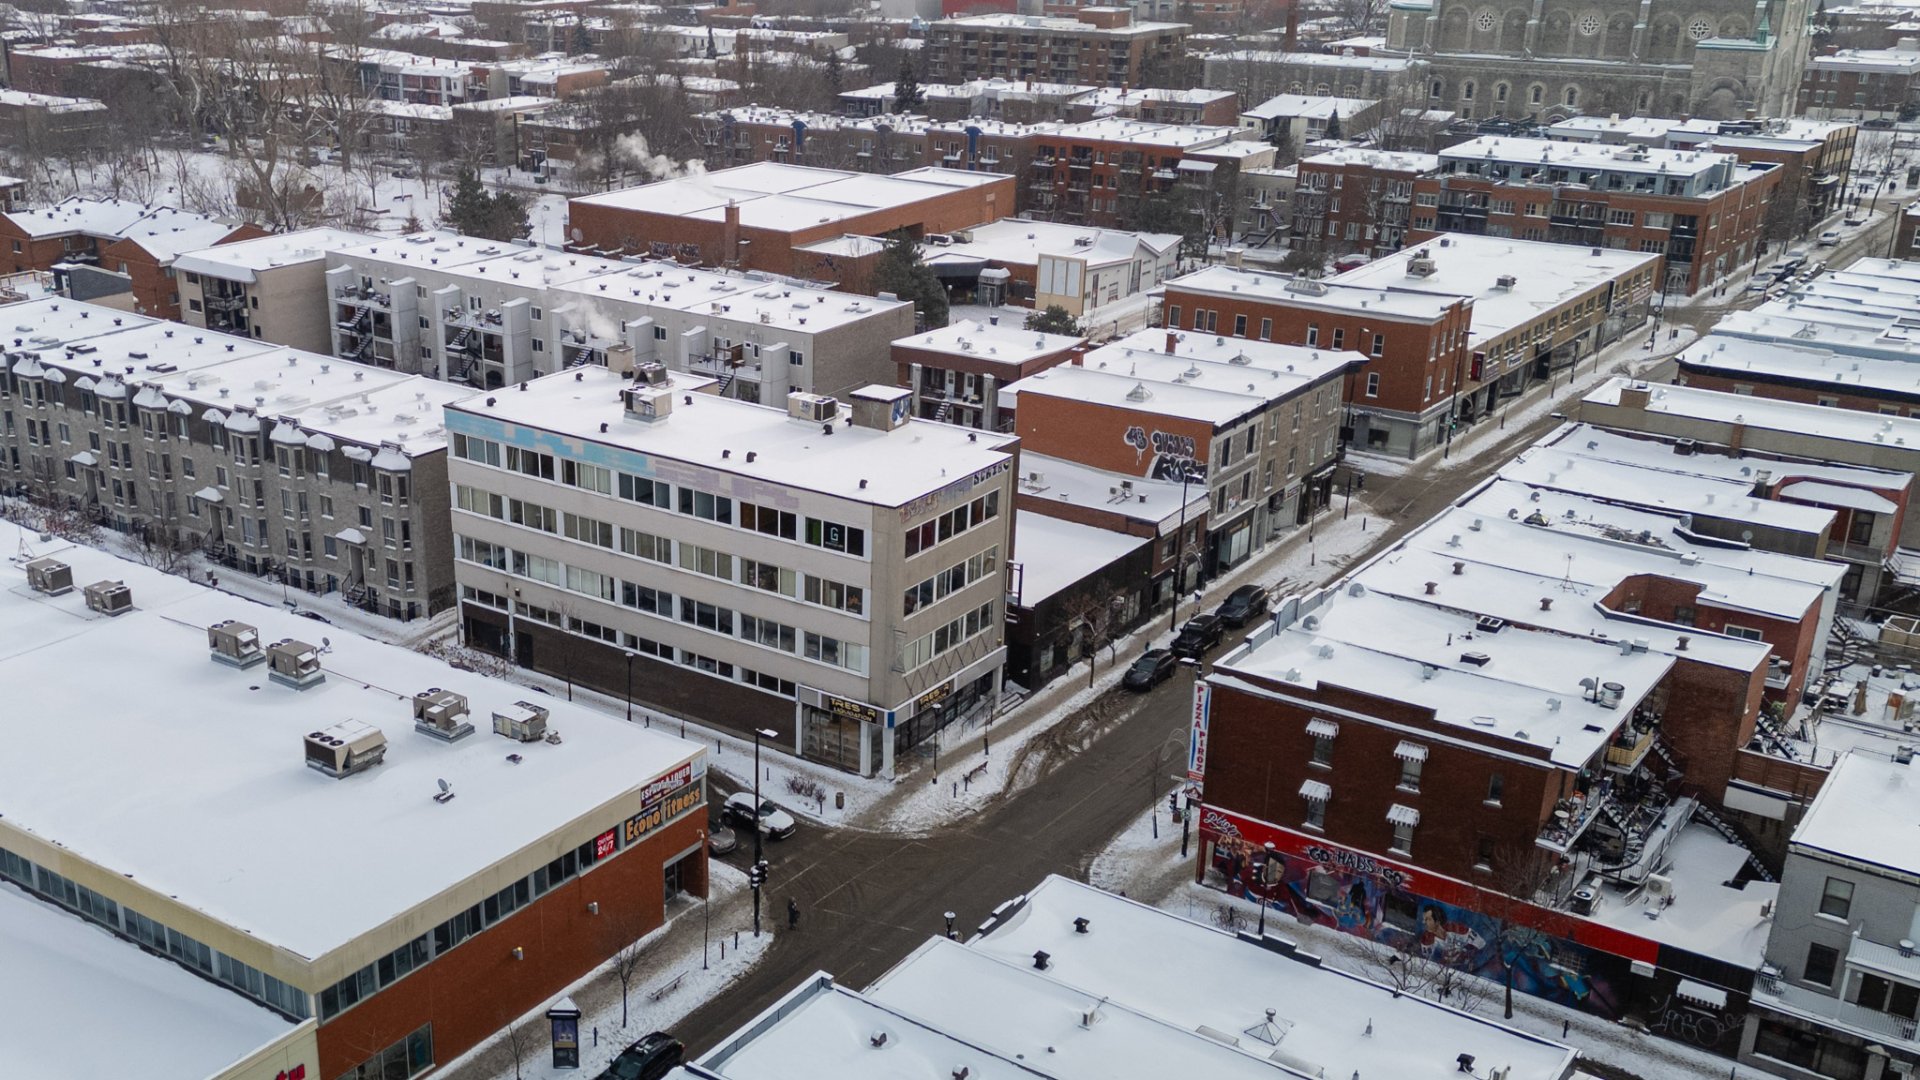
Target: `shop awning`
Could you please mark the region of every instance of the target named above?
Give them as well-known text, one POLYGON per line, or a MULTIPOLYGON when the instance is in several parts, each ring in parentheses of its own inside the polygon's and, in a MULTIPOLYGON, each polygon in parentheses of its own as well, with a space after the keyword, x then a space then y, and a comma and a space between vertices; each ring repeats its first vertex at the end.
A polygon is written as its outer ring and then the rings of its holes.
POLYGON ((1394 751, 1394 757, 1402 760, 1424 762, 1428 756, 1426 747, 1406 741, 1400 741, 1394 751))
POLYGON ((1717 1010, 1726 1008, 1728 996, 1724 990, 1687 979, 1682 979, 1676 987, 1675 994, 1684 999, 1717 1010))
POLYGON ((1417 809, 1398 804, 1392 804, 1386 815, 1389 823, 1411 827, 1419 825, 1420 815, 1417 809))
POLYGON ((1317 780, 1309 779, 1303 782, 1299 792, 1302 797, 1313 802, 1325 803, 1330 799, 1331 789, 1328 784, 1317 780))
POLYGON ((197 491, 194 497, 204 502, 213 503, 222 503, 225 495, 215 487, 207 486, 197 491))
POLYGON ((1313 738, 1334 738, 1338 731, 1338 725, 1330 720, 1316 718, 1309 721, 1306 728, 1307 733, 1313 738))

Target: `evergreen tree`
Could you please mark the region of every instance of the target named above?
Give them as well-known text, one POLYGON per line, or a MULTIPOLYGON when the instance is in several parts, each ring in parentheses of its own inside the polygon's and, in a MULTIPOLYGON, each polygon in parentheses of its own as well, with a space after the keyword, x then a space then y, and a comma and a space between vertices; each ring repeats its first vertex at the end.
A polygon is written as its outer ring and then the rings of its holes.
POLYGON ((843 66, 838 50, 833 50, 828 52, 825 64, 825 74, 829 92, 836 100, 843 91, 843 66))
POLYGON ((924 93, 917 80, 917 76, 911 59, 903 57, 894 85, 894 112, 902 114, 917 113, 924 103, 924 93))
POLYGON ((460 233, 504 242, 527 237, 532 230, 525 200, 509 192, 489 193, 473 169, 460 169, 454 187, 446 199, 440 224, 460 233))
POLYGON ((1081 331, 1076 319, 1061 305, 1048 305, 1044 310, 1031 313, 1025 320, 1025 329, 1045 333, 1080 337, 1081 331))
POLYGON ((1334 140, 1344 138, 1337 107, 1330 114, 1324 133, 1325 139, 1334 140))
POLYGON ((893 234, 888 248, 880 257, 874 271, 873 284, 876 291, 889 292, 913 304, 926 328, 944 327, 948 322, 949 306, 945 288, 920 256, 917 244, 905 230, 893 234))

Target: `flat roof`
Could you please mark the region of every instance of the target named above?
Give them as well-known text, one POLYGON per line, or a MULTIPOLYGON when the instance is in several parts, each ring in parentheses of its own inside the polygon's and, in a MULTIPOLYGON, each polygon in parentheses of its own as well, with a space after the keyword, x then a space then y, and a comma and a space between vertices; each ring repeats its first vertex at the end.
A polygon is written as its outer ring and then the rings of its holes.
POLYGON ((220 239, 236 230, 237 225, 205 216, 171 208, 160 208, 130 224, 119 233, 120 238, 137 244, 164 265, 182 253, 217 244, 220 239))
MULTIPOLYGON (((1428 708, 1438 723, 1517 744, 1565 769, 1581 769, 1603 750, 1640 701, 1653 691, 1675 663, 1672 657, 1652 650, 1625 654, 1608 644, 1557 633, 1509 627, 1497 633, 1476 632, 1476 617, 1363 589, 1361 595, 1339 595, 1313 613, 1318 620, 1310 630, 1301 619, 1242 654, 1226 656, 1215 665, 1215 678, 1236 682, 1239 674, 1306 689, 1330 685, 1428 708), (1606 708, 1590 698, 1578 680, 1599 674, 1625 688, 1620 708, 1606 708), (1470 653, 1488 658, 1484 665, 1464 658, 1470 653)), ((1470 571, 1464 584, 1449 577, 1439 580, 1442 594, 1484 588, 1470 571)))
POLYGON ((1681 826, 1658 869, 1672 884, 1669 904, 1637 887, 1625 890, 1611 884, 1602 890, 1600 900, 1586 918, 1630 934, 1721 961, 1749 971, 1759 967, 1773 921, 1769 907, 1779 899, 1780 883, 1749 879, 1738 888, 1729 884, 1740 876, 1750 855, 1748 849, 1732 843, 1703 823, 1691 822, 1681 826))
POLYGON ((1678 150, 1640 146, 1626 147, 1586 142, 1488 135, 1481 136, 1439 151, 1442 162, 1486 160, 1533 165, 1555 165, 1596 170, 1676 176, 1696 176, 1720 168, 1734 168, 1740 164, 1734 156, 1695 150, 1678 150))
POLYGON ((1143 248, 1155 258, 1173 252, 1183 240, 1178 234, 1135 232, 1016 218, 1005 218, 966 230, 966 239, 954 237, 951 244, 922 244, 922 252, 928 258, 952 256, 973 257, 1015 265, 1036 265, 1042 255, 1083 259, 1096 266, 1138 258, 1143 248))
POLYGON ((1001 175, 928 167, 885 176, 827 169, 763 162, 573 199, 576 204, 659 213, 719 221, 730 203, 739 209, 742 225, 789 231, 881 210, 899 208, 964 187, 974 187, 1006 180, 1001 175))
POLYGON ((199 273, 224 279, 254 282, 262 271, 286 265, 314 262, 324 263, 329 252, 338 249, 363 246, 375 240, 371 234, 326 227, 282 233, 180 253, 174 260, 175 273, 199 273))
POLYGON ((1262 408, 1266 400, 1234 390, 1202 388, 1175 381, 1162 381, 1068 364, 1060 365, 1001 388, 999 401, 1003 409, 1029 394, 1118 407, 1208 423, 1218 429, 1262 408))
POLYGON ((7 822, 263 941, 312 960, 342 947, 683 764, 705 767, 700 745, 541 695, 564 744, 507 744, 486 731, 491 713, 530 693, 509 683, 454 669, 441 661, 189 582, 99 550, 45 543, 4 522, 0 547, 69 563, 76 586, 106 579, 125 581, 135 609, 113 618, 88 611, 80 589, 57 598, 30 591, 18 576, 0 597, 0 677, 11 689, 12 706, 0 720, 0 783, 7 822), (326 681, 302 692, 269 680, 264 666, 242 671, 210 660, 205 627, 228 619, 255 625, 264 643, 289 638, 321 646, 326 681), (385 763, 344 779, 332 779, 303 764, 302 737, 349 718, 383 729, 389 740, 385 763), (434 686, 468 695, 477 733, 451 745, 413 732, 410 698, 434 686), (338 862, 288 837, 289 822, 324 828, 330 842, 353 853, 355 887, 341 889, 338 862), (137 690, 108 709, 96 707, 96 675, 137 690), (443 805, 432 799, 439 778, 449 781, 457 797, 443 805), (508 749, 523 755, 519 765, 504 760, 508 749))
POLYGON ((1214 146, 1232 140, 1240 129, 1235 127, 1169 124, 1117 116, 1112 116, 1076 123, 1065 124, 1043 134, 1046 139, 1065 142, 1076 141, 1096 141, 1132 144, 1170 149, 1189 150, 1214 146))
POLYGON ((1281 400, 1368 363, 1366 356, 1356 351, 1314 347, 1159 328, 1142 328, 1086 354, 1080 363, 1089 370, 1126 374, 1155 384, 1170 383, 1241 394, 1265 401, 1281 400))
MULTIPOLYGON (((1453 305, 1471 299, 1464 293, 1446 295, 1397 287, 1347 285, 1334 278, 1325 281, 1296 278, 1284 273, 1213 265, 1165 282, 1166 288, 1197 291, 1226 296, 1239 295, 1283 302, 1290 306, 1347 312, 1363 310, 1382 317, 1427 320, 1442 318, 1453 305)), ((1558 253, 1564 258, 1565 246, 1551 245, 1558 253)))
POLYGON ((1911 473, 1853 465, 1755 455, 1732 456, 1711 445, 1691 445, 1681 454, 1674 439, 1650 434, 1614 431, 1584 423, 1573 423, 1540 440, 1535 446, 1555 448, 1577 456, 1632 466, 1656 474, 1674 473, 1723 479, 1749 486, 1764 481, 1778 485, 1797 480, 1817 480, 1851 489, 1887 492, 1906 492, 1914 479, 1911 473))
POLYGON ((1738 338, 1712 333, 1688 346, 1674 359, 1684 369, 1694 369, 1736 380, 1746 376, 1802 382, 1816 389, 1832 389, 1835 393, 1890 394, 1920 398, 1920 365, 1911 360, 1898 360, 1838 353, 1817 345, 1825 336, 1789 342, 1738 338))
MULTIPOLYGON (((1174 482, 1118 473, 1023 449, 1020 457, 1022 474, 1017 492, 1064 506, 1088 506, 1123 517, 1155 525, 1157 535, 1166 536, 1177 532, 1181 518, 1182 485, 1174 482)), ((1211 496, 1205 486, 1189 486, 1186 517, 1195 520, 1205 512, 1211 496)), ((1046 510, 1022 510, 1023 517, 1028 514, 1045 514, 1046 510)))
POLYGON ((1433 154, 1347 146, 1317 153, 1302 159, 1298 164, 1303 165, 1332 167, 1359 166, 1382 171, 1396 171, 1425 174, 1438 168, 1439 158, 1433 154))
POLYGON ((1154 544, 1155 538, 1134 535, 1030 512, 1017 514, 1014 523, 1014 550, 1018 552, 1020 565, 1019 606, 1030 609, 1058 593, 1082 581, 1143 546, 1154 544))
POLYGON ((1791 848, 1832 855, 1910 874, 1920 873, 1920 844, 1915 844, 1916 821, 1920 821, 1920 766, 1899 763, 1885 753, 1858 748, 1842 756, 1830 771, 1819 792, 1791 837, 1791 848))
POLYGON ((570 294, 574 305, 601 299, 617 303, 641 303, 701 316, 816 334, 911 305, 909 300, 881 300, 864 294, 816 288, 762 275, 683 266, 669 261, 617 262, 596 259, 596 263, 608 265, 607 271, 571 276, 550 285, 554 317, 564 323, 572 308, 557 297, 570 294))
POLYGON ((1282 1049, 1292 1069, 1337 1078, 1350 1076, 1445 1080, 1458 1075, 1458 1055, 1469 1052, 1482 1066, 1510 1069, 1510 1080, 1552 1080, 1570 1075, 1579 1057, 1575 1049, 1324 966, 1287 957, 1252 942, 1059 876, 1049 876, 1019 901, 1009 913, 967 943, 969 949, 1030 970, 1036 950, 1049 953, 1049 968, 1033 975, 1093 995, 1187 1031, 1205 1028, 1226 1034, 1243 1053, 1267 1059, 1282 1049), (1247 1032, 1265 1023, 1268 1009, 1290 1026, 1276 1047, 1247 1032), (1205 991, 1170 973, 1205 972, 1205 991), (1088 918, 1088 934, 1076 933, 1075 918, 1088 918), (1372 1038, 1360 1038, 1360 1029, 1370 1019, 1372 1038))
POLYGON ((1260 103, 1242 109, 1239 115, 1244 118, 1273 119, 1285 117, 1326 118, 1337 114, 1343 118, 1350 117, 1377 104, 1376 99, 1338 97, 1332 96, 1322 97, 1297 94, 1278 94, 1260 103))
POLYGON ((1657 267, 1663 256, 1605 248, 1583 249, 1568 245, 1463 234, 1443 234, 1411 250, 1383 257, 1328 279, 1329 285, 1425 292, 1452 298, 1464 295, 1473 298, 1469 338, 1476 346, 1534 322, 1564 304, 1616 280, 1657 267), (1416 253, 1430 259, 1434 273, 1424 277, 1410 275, 1406 269, 1416 253))
MULTIPOLYGON (((1891 416, 1753 396, 1731 394, 1677 385, 1652 386, 1645 411, 1724 424, 1741 423, 1747 427, 1849 442, 1920 450, 1920 418, 1891 416)), ((1595 388, 1582 400, 1601 406, 1619 406, 1622 392, 1635 384, 1625 377, 1615 377, 1595 388)))
POLYGON ((116 235, 155 209, 153 205, 129 200, 107 199, 90 199, 74 196, 47 207, 11 211, 4 216, 33 239, 75 233, 103 236, 116 235))
POLYGON ((1265 50, 1236 50, 1208 55, 1203 59, 1209 62, 1244 62, 1312 67, 1360 69, 1384 72, 1401 72, 1413 67, 1414 61, 1406 57, 1379 54, 1353 55, 1265 50))
POLYGON ((1084 343, 1084 337, 1045 333, 1009 323, 993 324, 977 320, 966 320, 894 341, 894 347, 949 354, 994 363, 1016 366, 1041 357, 1062 352, 1084 343))
POLYGON ((140 1071, 151 1076, 202 1077, 218 1074, 257 1049, 284 1036, 295 1025, 270 1010, 58 908, 0 880, 0 1073, 16 1077, 105 1077, 125 1073, 129 1062, 139 1062, 140 1071), (95 1017, 82 1038, 48 1037, 87 1017, 95 1017))
POLYGON ((1047 30, 1101 36, 1131 36, 1177 30, 1184 31, 1192 28, 1187 24, 1132 20, 1118 27, 1103 27, 1076 18, 1006 13, 990 13, 944 19, 931 25, 962 29, 1047 30))
POLYGON ((1010 466, 1012 437, 918 419, 886 432, 850 424, 845 408, 827 436, 819 423, 791 418, 784 409, 706 394, 674 392, 671 414, 652 423, 627 418, 619 391, 633 383, 610 370, 588 366, 531 380, 524 390, 502 390, 489 399, 472 398, 448 407, 448 424, 455 430, 472 430, 470 416, 500 424, 519 425, 635 453, 694 464, 723 473, 821 493, 859 503, 895 508, 983 471, 1010 466))

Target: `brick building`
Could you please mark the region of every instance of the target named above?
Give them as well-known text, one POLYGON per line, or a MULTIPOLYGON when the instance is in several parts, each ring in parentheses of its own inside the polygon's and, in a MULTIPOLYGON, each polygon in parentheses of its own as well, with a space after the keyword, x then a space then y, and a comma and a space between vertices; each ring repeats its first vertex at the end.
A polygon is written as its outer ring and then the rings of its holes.
POLYGON ((1328 505, 1333 471, 1340 458, 1340 383, 1364 361, 1355 353, 1146 329, 1087 354, 1080 363, 1058 366, 1012 385, 1001 392, 1001 410, 1014 409, 1014 427, 1026 449, 1113 473, 1203 485, 1211 501, 1205 545, 1184 552, 1190 563, 1169 593, 1152 598, 1156 605, 1190 587, 1193 575, 1211 577, 1245 562, 1255 551, 1328 505))
POLYGON ((796 273, 796 247, 850 233, 877 236, 904 229, 915 235, 950 232, 1009 216, 1014 207, 1014 180, 1006 176, 929 167, 885 177, 764 162, 710 174, 572 199, 568 206, 572 250, 613 255, 646 254, 704 265, 788 274, 796 273))
POLYGON ((1384 256, 1405 247, 1416 180, 1431 173, 1439 166, 1436 155, 1343 147, 1310 156, 1297 162, 1295 188, 1290 208, 1293 248, 1313 251, 1384 256))
POLYGON ((1115 118, 1035 130, 1028 175, 1023 178, 1030 213, 1067 223, 1115 228, 1137 228, 1146 203, 1184 184, 1230 188, 1239 161, 1226 170, 1204 156, 1208 151, 1224 149, 1237 138, 1238 128, 1165 125, 1115 118))
POLYGON ((130 277, 136 312, 178 322, 182 317, 181 289, 173 266, 176 257, 198 249, 267 236, 267 230, 251 224, 236 224, 164 206, 141 217, 99 249, 101 267, 130 277))
POLYGON ((995 14, 939 20, 927 25, 922 63, 924 75, 931 81, 962 81, 993 78, 1058 80, 1101 87, 1131 87, 1150 81, 1147 76, 1185 55, 1185 39, 1190 28, 1184 24, 1135 21, 1129 8, 1092 7, 1079 9, 1072 18, 995 14))
POLYGON ((1920 104, 1920 40, 1904 36, 1890 49, 1828 49, 1809 57, 1798 90, 1799 108, 1811 115, 1857 118, 1868 116, 1896 117, 1920 104))
POLYGON ((1665 292, 1692 295, 1712 286, 1752 261, 1763 238, 1769 201, 1783 174, 1775 164, 1742 162, 1730 154, 1600 146, 1544 140, 1486 136, 1440 151, 1439 172, 1417 181, 1409 239, 1417 244, 1446 231, 1660 254, 1666 256, 1665 292))
POLYGON ((1163 324, 1190 332, 1359 352, 1367 364, 1345 377, 1343 426, 1352 430, 1347 442, 1376 451, 1415 457, 1444 440, 1456 382, 1470 372, 1469 338, 1474 300, 1465 294, 1449 296, 1288 277, 1280 274, 1215 265, 1166 283, 1163 324))
POLYGON ((319 227, 181 253, 175 260, 175 282, 182 294, 181 320, 191 325, 317 353, 332 352, 331 306, 326 299, 325 272, 329 251, 365 244, 372 238, 366 234, 319 227))
POLYGON ((1233 90, 1198 88, 1185 89, 1113 87, 1098 88, 1074 101, 1069 106, 1069 119, 1082 122, 1116 115, 1152 123, 1185 126, 1234 126, 1239 115, 1239 97, 1233 90))
POLYGON ((698 138, 709 170, 719 170, 759 162, 892 174, 939 162, 926 161, 925 138, 928 122, 925 117, 894 114, 868 118, 853 118, 773 107, 747 106, 695 117, 698 138))
MULTIPOLYGON (((22 707, 5 721, 8 752, 0 766, 10 805, 0 826, 0 871, 11 928, 20 902, 57 907, 94 942, 51 987, 92 979, 115 951, 158 958, 271 1026, 232 1068, 189 1068, 225 1078, 420 1076, 482 1044, 510 1019, 541 1006, 707 892, 705 753, 701 746, 548 696, 516 702, 517 688, 339 627, 327 627, 91 548, 69 546, 58 554, 76 582, 122 584, 132 605, 104 618, 74 589, 49 597, 16 580, 0 599, 15 644, 0 661, 22 707), (281 840, 285 821, 318 816, 342 847, 327 854, 281 840), (73 811, 137 797, 138 815, 73 811), (363 880, 351 889, 335 889, 346 852, 363 880), (249 790, 246 813, 220 793, 249 790), (102 679, 101 657, 113 657, 113 675, 102 679)), ((120 1015, 115 1031, 152 1022, 150 1015, 120 1015)), ((40 1075, 72 1075, 71 1058, 60 1065, 40 1075)), ((9 524, 7 543, 34 542, 9 524)))

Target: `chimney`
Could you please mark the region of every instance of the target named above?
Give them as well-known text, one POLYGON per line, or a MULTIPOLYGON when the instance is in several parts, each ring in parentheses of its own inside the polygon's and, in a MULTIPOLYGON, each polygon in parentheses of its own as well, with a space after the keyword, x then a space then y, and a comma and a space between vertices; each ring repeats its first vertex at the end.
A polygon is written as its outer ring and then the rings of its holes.
POLYGON ((1728 438, 1729 456, 1739 456, 1743 447, 1746 428, 1743 415, 1737 415, 1733 423, 1728 438))
POLYGON ((1298 52, 1298 14, 1299 0, 1288 0, 1286 12, 1285 28, 1283 42, 1283 50, 1287 52, 1298 52))
POLYGON ((1619 400, 1620 407, 1624 409, 1644 410, 1649 404, 1651 396, 1650 389, 1647 384, 1639 382, 1633 382, 1622 388, 1619 400))
POLYGON ((1170 355, 1174 354, 1176 350, 1178 337, 1177 332, 1169 328, 1166 334, 1165 352, 1170 355))
POLYGON ((738 205, 730 199, 724 209, 722 244, 725 267, 737 267, 741 242, 740 233, 740 214, 738 205))

